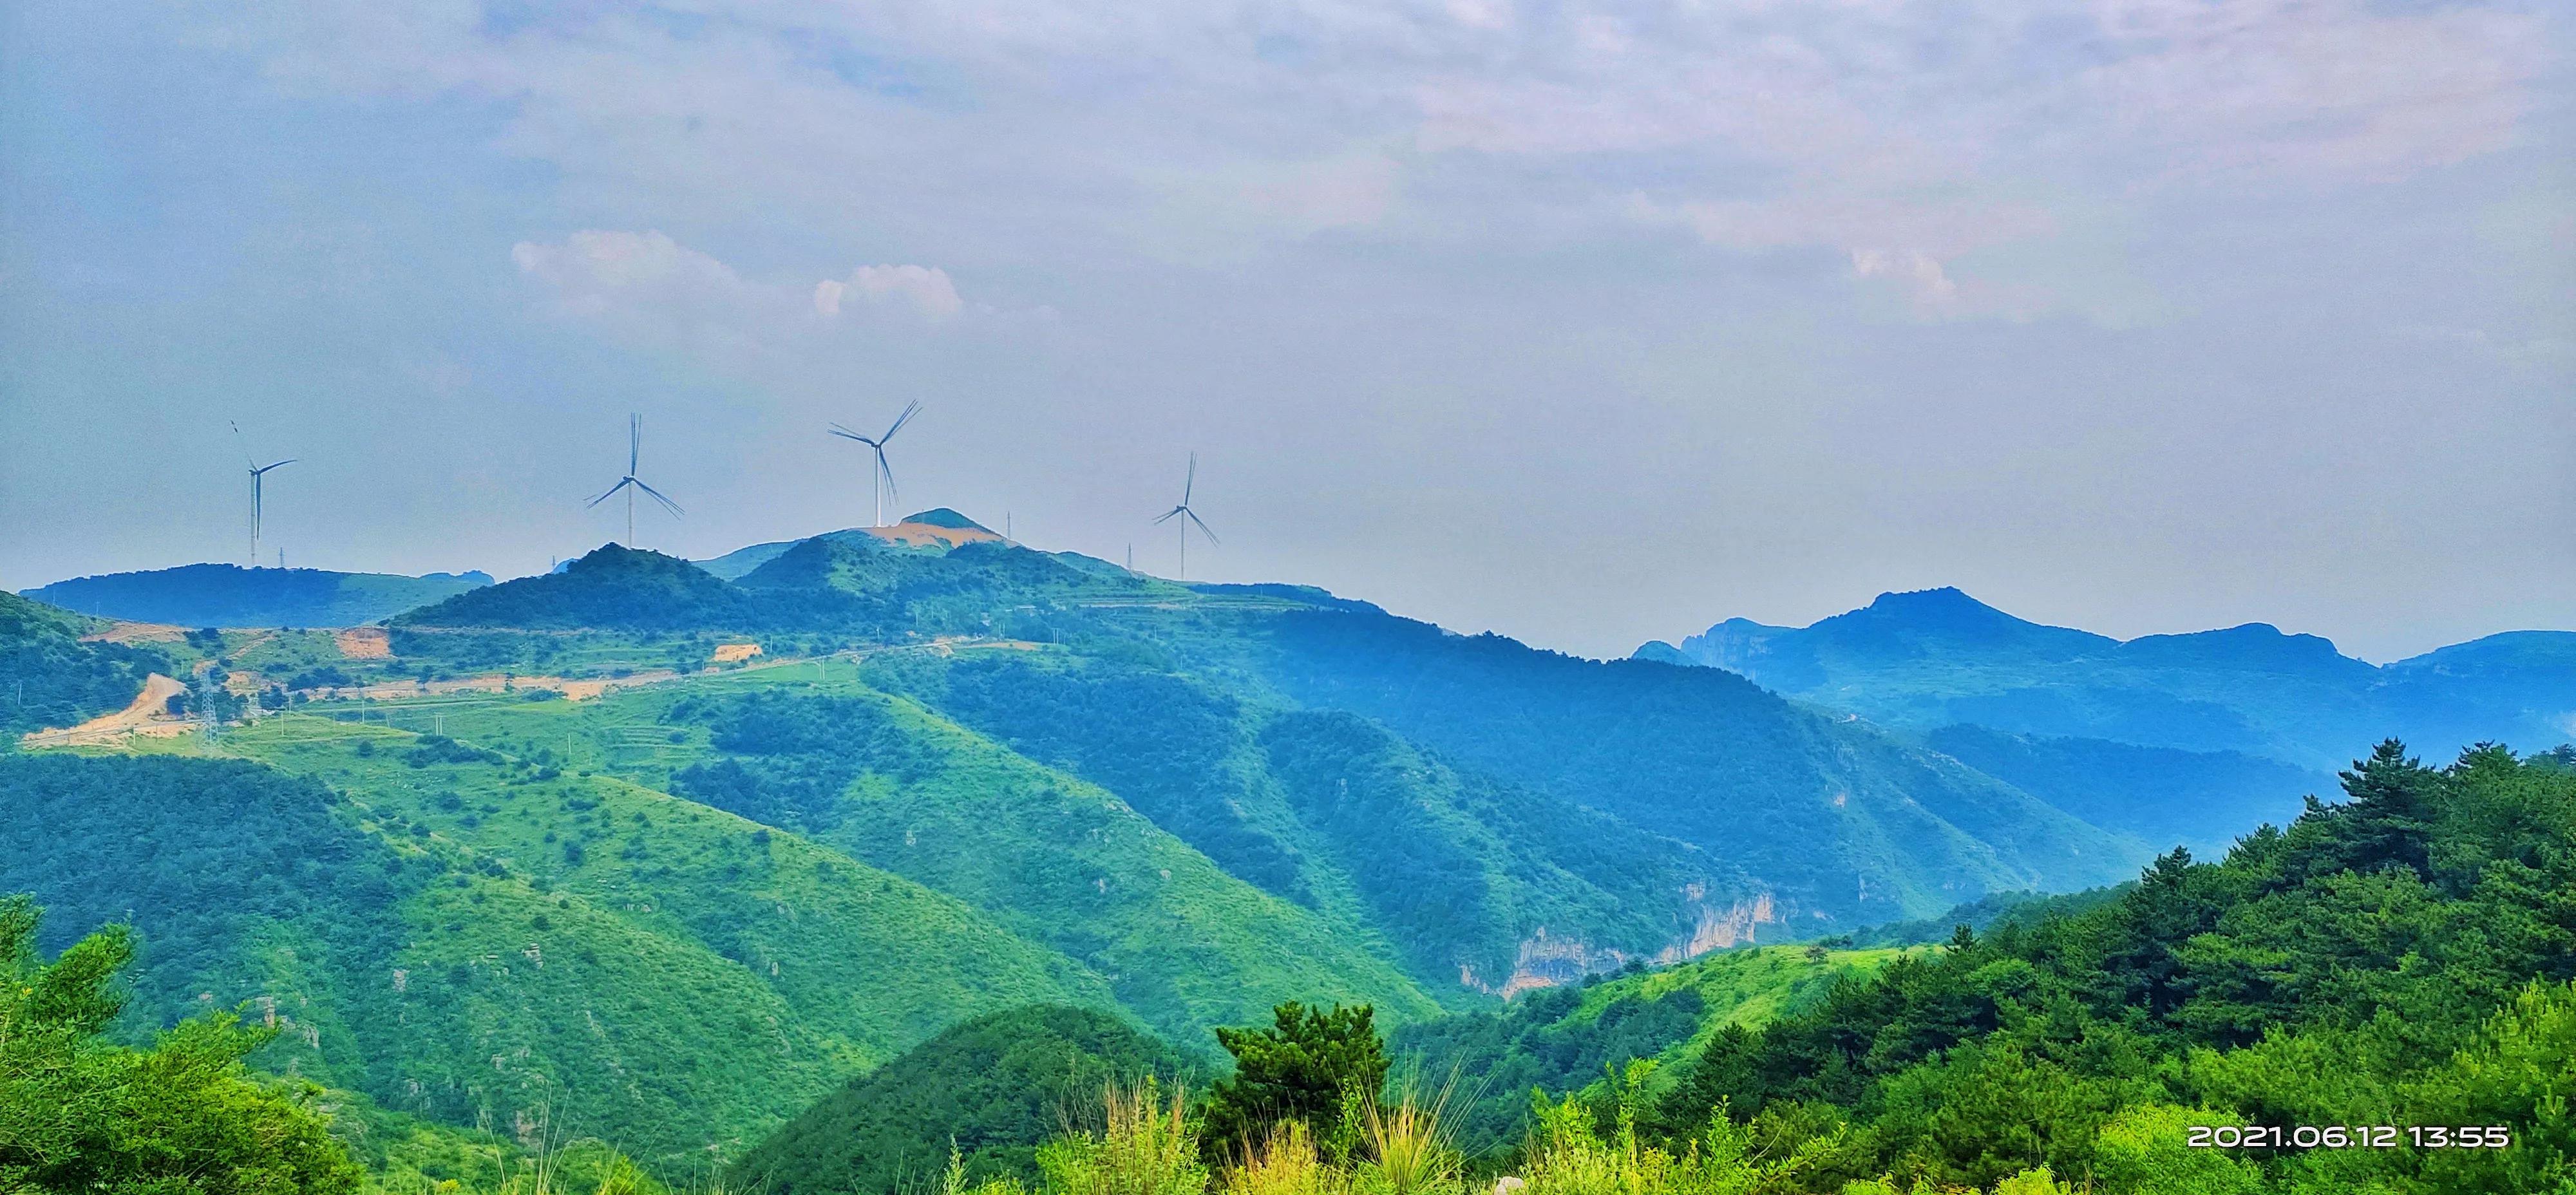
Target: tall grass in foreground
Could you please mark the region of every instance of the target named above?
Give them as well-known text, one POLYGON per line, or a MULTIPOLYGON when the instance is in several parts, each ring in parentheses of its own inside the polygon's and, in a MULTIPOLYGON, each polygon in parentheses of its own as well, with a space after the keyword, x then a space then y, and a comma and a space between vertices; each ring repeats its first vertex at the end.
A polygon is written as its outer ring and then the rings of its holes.
POLYGON ((1158 1082, 1150 1074, 1130 1089, 1112 1084, 1104 1093, 1104 1126, 1099 1132, 1081 1131, 1068 1134, 1038 1150, 1037 1161, 1045 1189, 1053 1195, 1203 1195, 1211 1176, 1200 1160, 1197 1126, 1188 1111, 1184 1091, 1176 1084, 1166 1099, 1158 1082))
MULTIPOLYGON (((1200 1127, 1181 1088, 1166 1090, 1152 1077, 1104 1089, 1096 1121, 1066 1130, 1036 1153, 1041 1180, 1035 1191, 1014 1177, 968 1183, 962 1156, 953 1149, 945 1173, 919 1195, 1775 1195, 1836 1189, 1823 1167, 1841 1141, 1837 1134, 1766 1148, 1753 1127, 1728 1120, 1722 1106, 1701 1136, 1673 1149, 1640 1138, 1636 1115, 1652 1062, 1632 1062, 1605 1094, 1617 1104, 1605 1137, 1602 1113, 1578 1094, 1556 1103, 1534 1095, 1535 1122, 1514 1173, 1487 1188, 1469 1184, 1445 1114, 1451 1091, 1446 1087, 1425 1100, 1406 1088, 1392 1102, 1352 1101, 1336 1133, 1354 1142, 1349 1149, 1323 1142, 1303 1123, 1285 1120, 1212 1171, 1201 1156, 1200 1127)), ((400 1195, 742 1195, 714 1185, 674 1187, 655 1182, 619 1153, 592 1139, 565 1144, 543 1141, 495 1187, 478 1191, 445 1181, 400 1195)), ((1973 1190, 1880 1180, 1840 1183, 1840 1195, 1980 1195, 1973 1190)), ((2078 1195, 2043 1168, 2005 1179, 1987 1195, 2078 1195)))
POLYGON ((1361 1134, 1369 1156, 1360 1168, 1361 1185, 1376 1195, 1440 1195, 1460 1189, 1464 1159, 1454 1144, 1454 1125, 1445 1114, 1457 1084, 1455 1074, 1426 1101, 1418 1098, 1409 1081, 1391 1107, 1373 1098, 1365 1103, 1361 1134))

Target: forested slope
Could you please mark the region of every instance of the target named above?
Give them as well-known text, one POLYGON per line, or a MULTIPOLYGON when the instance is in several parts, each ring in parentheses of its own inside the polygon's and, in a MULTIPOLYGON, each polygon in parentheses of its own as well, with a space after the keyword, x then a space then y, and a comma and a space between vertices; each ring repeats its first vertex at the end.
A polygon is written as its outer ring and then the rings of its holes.
POLYGON ((1722 1032, 1661 1103, 1662 1123, 1684 1132, 1719 1107, 1793 1137, 1848 1120, 1835 1165, 1850 1178, 1885 1173, 1980 1185, 2040 1164, 2113 1190, 2551 1192, 2576 1179, 2576 1126, 2564 1111, 2576 1078, 2576 754, 2519 761, 2499 746, 2472 749, 2447 768, 2424 768, 2392 741, 2344 776, 2346 798, 2248 838, 2216 864, 2169 855, 2116 900, 1893 964, 1869 983, 1840 986, 1815 1008, 1752 1032, 1722 1032), (2376 1147, 2186 1151, 2180 1141, 2184 1123, 2277 1126, 2510 1127, 2513 1148, 2376 1147), (2139 1186, 2141 1141, 2202 1173, 2187 1186, 2139 1186))
POLYGON ((1611 815, 1639 829, 1693 844, 1755 878, 1815 926, 1931 913, 1995 889, 2084 887, 2117 877, 2143 856, 2135 841, 2092 827, 1971 769, 1853 724, 1804 710, 1725 672, 1638 661, 1593 662, 1536 650, 1497 636, 1463 637, 1401 618, 1309 611, 1246 617, 1226 632, 1183 641, 1203 667, 1245 669, 1298 705, 1359 713, 1458 765, 1611 815))
POLYGON ((128 705, 141 690, 149 673, 174 671, 167 656, 149 648, 82 639, 103 624, 97 620, 7 593, 0 593, 0 710, 0 753, 14 749, 19 735, 39 729, 68 727, 128 705))
POLYGON ((1379 1003, 1394 1020, 1429 1015, 1439 1006, 1401 967, 1374 928, 1276 897, 1234 876, 1109 792, 1020 756, 901 697, 865 685, 848 663, 750 672, 620 693, 584 704, 487 702, 459 708, 446 720, 451 732, 524 758, 577 759, 704 805, 787 830, 963 901, 1009 931, 1077 959, 1108 982, 1117 1001, 1165 1033, 1192 1037, 1302 993, 1379 1003))
POLYGON ((499 1123, 546 1106, 649 1157, 678 1159, 711 1143, 739 1144, 800 1107, 838 1076, 832 1052, 757 978, 697 943, 651 931, 572 893, 542 891, 493 860, 429 837, 425 827, 358 809, 311 782, 231 760, 0 758, 0 804, 11 824, 48 826, 46 836, 0 835, 0 886, 36 895, 59 932, 130 920, 142 938, 129 1024, 138 1036, 189 1012, 246 1005, 254 1018, 286 1030, 258 1058, 264 1067, 362 1091, 389 1106, 460 1124, 499 1123))
POLYGON ((916 659, 871 673, 1026 755, 1099 783, 1236 874, 1301 905, 1339 909, 1384 931, 1425 984, 1500 989, 1525 966, 1557 966, 1559 979, 1581 974, 1587 959, 1647 958, 1687 943, 1701 919, 1752 897, 1757 887, 1739 871, 1684 843, 1638 830, 1585 808, 1455 770, 1364 717, 1261 703, 1184 674, 1062 653, 982 653, 939 665, 916 659), (1525 958, 1524 946, 1552 928, 1566 958, 1525 958))
POLYGON ((1170 1047, 1101 1012, 1063 1006, 1035 1005, 966 1020, 818 1101, 734 1165, 730 1175, 746 1188, 782 1195, 884 1195, 928 1187, 955 1157, 967 1181, 1036 1180, 1035 1148, 1057 1134, 1110 1083, 1133 1083, 1149 1074, 1184 1086, 1205 1072, 1170 1047))

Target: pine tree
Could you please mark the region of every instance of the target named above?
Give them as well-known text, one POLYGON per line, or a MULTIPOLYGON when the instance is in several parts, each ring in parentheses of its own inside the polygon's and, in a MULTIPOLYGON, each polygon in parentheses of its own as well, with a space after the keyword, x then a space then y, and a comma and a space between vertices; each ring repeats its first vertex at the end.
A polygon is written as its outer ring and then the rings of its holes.
POLYGON ((1373 1024, 1373 1007, 1334 1005, 1329 1011, 1293 1001, 1275 1006, 1273 1028, 1216 1029, 1218 1041, 1236 1060, 1236 1075, 1214 1086, 1207 1111, 1205 1139, 1210 1149, 1236 1152, 1281 1122, 1301 1122, 1318 1141, 1332 1142, 1348 1135, 1344 1112, 1358 1101, 1379 1099, 1390 1064, 1373 1024))

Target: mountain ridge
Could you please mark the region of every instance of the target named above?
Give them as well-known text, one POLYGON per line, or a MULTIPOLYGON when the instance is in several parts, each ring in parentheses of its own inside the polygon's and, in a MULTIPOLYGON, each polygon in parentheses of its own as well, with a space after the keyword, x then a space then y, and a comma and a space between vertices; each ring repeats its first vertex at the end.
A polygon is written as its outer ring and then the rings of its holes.
POLYGON ((296 568, 248 568, 226 563, 197 563, 161 569, 77 577, 21 591, 21 596, 73 611, 124 621, 196 627, 343 627, 378 622, 409 609, 494 584, 492 576, 479 570, 418 576, 296 568))
POLYGON ((1631 658, 1721 668, 1794 698, 1914 733, 1966 722, 2018 734, 2085 738, 2196 752, 2236 752, 2276 759, 2313 771, 2338 767, 2380 734, 2462 746, 2481 739, 2554 742, 2576 734, 2576 631, 2511 631, 2380 666, 2342 654, 2330 640, 2259 622, 2190 633, 2149 635, 2126 640, 2022 620, 1951 588, 1880 595, 1867 606, 1797 628, 1730 618, 1676 644, 1657 641, 1641 646, 1631 658))

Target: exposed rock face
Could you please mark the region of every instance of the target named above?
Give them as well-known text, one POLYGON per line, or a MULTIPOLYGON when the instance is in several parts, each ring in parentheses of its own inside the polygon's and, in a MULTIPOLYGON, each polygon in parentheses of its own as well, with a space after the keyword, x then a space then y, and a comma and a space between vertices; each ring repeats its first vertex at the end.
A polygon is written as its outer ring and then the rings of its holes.
MULTIPOLYGON (((1589 972, 1596 956, 1578 939, 1552 939, 1543 926, 1519 944, 1514 971, 1497 993, 1507 999, 1522 991, 1576 982, 1589 972)), ((1616 959, 1618 952, 1605 950, 1603 956, 1616 959)))
POLYGON ((1691 935, 1684 941, 1667 947, 1654 957, 1657 963, 1671 963, 1693 958, 1713 950, 1753 944, 1759 924, 1781 924, 1771 893, 1762 892, 1747 900, 1739 900, 1722 911, 1704 907, 1691 935))
MULTIPOLYGON (((1499 988, 1492 987, 1469 966, 1460 966, 1460 984, 1509 998, 1521 992, 1577 982, 1590 973, 1617 969, 1631 960, 1629 953, 1613 948, 1592 949, 1580 939, 1554 937, 1542 926, 1519 944, 1513 971, 1499 988)), ((1762 892, 1719 909, 1701 906, 1697 922, 1686 939, 1665 946, 1652 957, 1658 965, 1683 961, 1716 950, 1755 943, 1758 925, 1782 924, 1783 918, 1770 893, 1762 892)), ((1695 887, 1687 893, 1695 899, 1702 894, 1695 887)))

